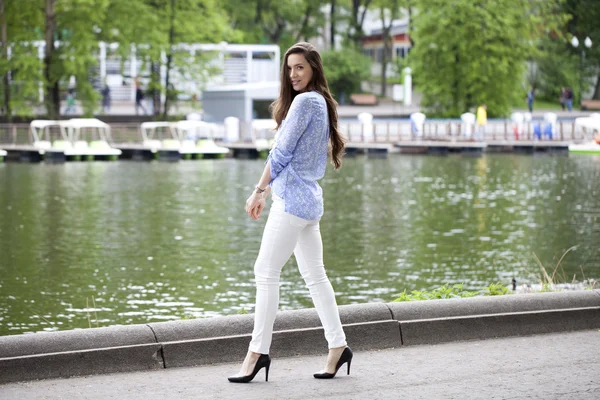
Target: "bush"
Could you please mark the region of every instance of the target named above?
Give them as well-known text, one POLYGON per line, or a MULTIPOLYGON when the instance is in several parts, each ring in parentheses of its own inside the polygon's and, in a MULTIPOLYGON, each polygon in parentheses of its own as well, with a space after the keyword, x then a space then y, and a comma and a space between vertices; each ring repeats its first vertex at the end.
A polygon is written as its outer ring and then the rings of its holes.
POLYGON ((348 99, 350 94, 360 92, 361 83, 369 78, 371 74, 371 67, 369 58, 355 50, 349 49, 338 51, 327 51, 322 53, 324 68, 330 89, 337 100, 341 103, 342 98, 348 99))
POLYGON ((479 294, 479 292, 467 291, 463 289, 463 284, 456 284, 451 287, 446 284, 430 291, 413 291, 410 293, 406 293, 406 289, 393 301, 396 302, 439 299, 462 298, 474 297, 479 294))

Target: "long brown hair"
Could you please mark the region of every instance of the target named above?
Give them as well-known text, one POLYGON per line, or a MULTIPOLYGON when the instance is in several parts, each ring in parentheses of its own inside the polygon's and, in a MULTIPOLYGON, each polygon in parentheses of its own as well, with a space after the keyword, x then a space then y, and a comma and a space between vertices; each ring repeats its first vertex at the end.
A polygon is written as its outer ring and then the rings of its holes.
POLYGON ((289 54, 303 54, 305 58, 310 65, 313 73, 311 81, 308 85, 308 89, 313 90, 321 94, 325 99, 327 106, 329 122, 329 128, 330 139, 329 152, 331 156, 331 161, 335 169, 341 168, 342 161, 341 160, 344 149, 344 140, 338 128, 337 102, 333 98, 330 92, 327 81, 324 74, 323 64, 320 55, 316 49, 312 44, 305 42, 299 42, 288 49, 284 57, 281 72, 281 83, 279 98, 274 101, 270 107, 273 119, 276 121, 278 130, 288 112, 294 98, 299 92, 295 91, 292 86, 287 63, 289 54))

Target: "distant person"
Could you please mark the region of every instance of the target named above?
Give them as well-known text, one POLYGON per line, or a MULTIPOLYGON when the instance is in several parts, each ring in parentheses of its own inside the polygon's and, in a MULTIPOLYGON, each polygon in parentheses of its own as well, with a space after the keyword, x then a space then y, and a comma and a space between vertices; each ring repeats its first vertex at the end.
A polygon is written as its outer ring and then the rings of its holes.
POLYGON ((561 90, 559 97, 559 102, 561 106, 561 110, 564 111, 566 106, 566 91, 565 87, 562 87, 561 90))
POLYGON ((477 130, 476 139, 479 140, 483 140, 485 137, 485 127, 487 123, 487 108, 486 104, 483 104, 478 107, 476 115, 477 123, 477 130))
POLYGON ((527 94, 527 103, 529 111, 529 112, 533 112, 533 105, 535 97, 534 93, 534 89, 533 88, 529 90, 527 94))
POLYGON ((228 378, 232 382, 250 382, 263 367, 267 376, 271 361, 269 355, 275 319, 279 304, 280 276, 283 266, 294 253, 300 271, 305 281, 322 324, 329 351, 325 369, 313 375, 316 379, 329 379, 334 377, 342 365, 346 363, 349 371, 353 355, 346 342, 346 338, 341 322, 334 292, 323 263, 323 247, 320 228, 320 222, 324 209, 322 189, 317 182, 325 175, 328 155, 335 169, 341 168, 344 140, 338 126, 337 105, 330 92, 324 73, 321 57, 313 45, 302 41, 288 49, 284 56, 281 76, 280 95, 271 106, 272 116, 277 124, 276 140, 255 189, 247 200, 245 210, 252 219, 258 220, 264 208, 267 196, 272 192, 273 200, 265 227, 259 252, 254 267, 256 287, 256 302, 253 331, 247 354, 239 373, 228 378))
POLYGON ((136 77, 135 80, 135 105, 136 115, 140 114, 139 113, 139 108, 141 108, 143 112, 144 115, 146 115, 147 111, 143 104, 143 101, 145 96, 138 77, 136 77))
POLYGON ((569 112, 572 111, 573 99, 573 91, 569 86, 566 90, 566 94, 565 98, 566 100, 566 105, 569 112))
POLYGON ((74 89, 69 87, 66 99, 66 107, 64 111, 65 116, 66 115, 73 114, 75 113, 75 109, 76 103, 74 89))
POLYGON ((101 91, 102 99, 102 109, 104 114, 108 113, 110 111, 111 101, 111 92, 110 88, 106 82, 104 86, 101 91))

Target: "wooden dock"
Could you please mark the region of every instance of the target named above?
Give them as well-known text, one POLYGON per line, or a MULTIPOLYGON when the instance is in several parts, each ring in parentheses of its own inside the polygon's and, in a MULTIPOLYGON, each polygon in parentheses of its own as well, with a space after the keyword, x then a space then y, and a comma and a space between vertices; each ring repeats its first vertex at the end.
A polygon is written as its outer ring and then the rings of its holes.
POLYGON ((518 153, 529 154, 538 153, 567 154, 569 143, 560 141, 504 140, 489 140, 485 142, 461 140, 450 141, 432 140, 425 140, 421 141, 404 141, 395 143, 394 147, 398 149, 401 154, 428 154, 441 155, 453 153, 457 153, 465 155, 480 155, 484 153, 518 153))
POLYGON ((153 149, 140 144, 124 143, 122 144, 117 144, 113 145, 113 147, 122 151, 121 159, 125 159, 139 161, 148 161, 153 160, 158 158, 158 153, 153 149))
POLYGON ((487 145, 485 142, 463 141, 419 140, 421 141, 405 141, 397 142, 393 145, 402 154, 425 154, 442 155, 452 153, 458 153, 468 155, 481 155, 486 149, 487 145))
POLYGON ((31 162, 35 163, 43 161, 49 163, 60 163, 68 161, 86 161, 101 160, 110 161, 118 159, 118 155, 110 154, 99 154, 87 153, 75 154, 69 153, 69 150, 59 149, 44 149, 30 145, 12 145, 3 147, 7 154, 6 159, 10 161, 31 162))
POLYGON ((62 150, 58 150, 40 149, 30 145, 12 145, 2 147, 6 152, 6 160, 9 161, 32 162, 39 162, 43 161, 50 162, 63 162, 67 161, 67 158, 62 150))
POLYGON ((173 162, 181 160, 204 159, 219 158, 223 158, 226 154, 215 153, 197 148, 188 149, 166 148, 162 148, 150 147, 139 144, 122 144, 114 145, 115 148, 122 151, 121 159, 125 159, 139 161, 147 161, 154 160, 169 161, 173 162))
POLYGON ((488 141, 486 152, 495 153, 522 153, 526 154, 541 153, 564 154, 568 154, 569 143, 561 141, 543 141, 521 140, 518 141, 514 140, 505 140, 501 141, 488 141))
MULTIPOLYGON (((553 154, 568 154, 569 142, 560 141, 504 140, 490 140, 486 142, 463 140, 406 140, 393 143, 373 142, 347 142, 345 146, 345 155, 351 157, 361 155, 374 158, 385 158, 391 153, 445 155, 454 153, 464 155, 478 156, 484 153, 509 153, 532 154, 536 153, 553 154)), ((190 153, 176 149, 161 149, 146 147, 141 144, 129 143, 112 145, 115 149, 119 149, 122 153, 119 159, 126 159, 140 161, 160 160, 167 161, 177 161, 183 159, 220 158, 227 156, 242 159, 266 159, 269 151, 264 145, 250 142, 237 142, 233 143, 223 143, 219 145, 229 149, 229 155, 208 153, 204 154, 195 150, 190 153)), ((29 145, 5 145, 1 148, 7 153, 3 158, 7 161, 36 162, 62 162, 76 160, 109 159, 101 156, 88 157, 84 156, 78 158, 66 155, 63 149, 42 149, 29 145)))
POLYGON ((383 158, 387 157, 389 153, 393 152, 393 145, 389 143, 353 142, 347 142, 345 145, 345 152, 346 156, 366 155, 373 158, 383 158))
POLYGON ((250 142, 228 142, 226 143, 222 143, 221 146, 228 148, 234 158, 247 159, 258 159, 256 158, 266 159, 269 152, 269 148, 262 146, 258 146, 254 143, 250 142))

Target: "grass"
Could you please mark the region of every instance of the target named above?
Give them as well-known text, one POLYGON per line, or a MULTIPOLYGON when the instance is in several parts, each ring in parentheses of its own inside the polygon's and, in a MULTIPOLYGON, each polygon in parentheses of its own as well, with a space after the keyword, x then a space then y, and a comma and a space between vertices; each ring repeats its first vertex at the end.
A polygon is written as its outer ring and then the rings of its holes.
MULTIPOLYGON (((480 291, 468 291, 463 289, 463 284, 458 284, 451 286, 447 284, 431 290, 414 290, 409 293, 405 290, 392 301, 396 302, 458 298, 467 298, 481 295, 486 296, 508 295, 512 293, 507 286, 500 283, 491 283, 480 291)), ((562 290, 558 285, 569 284, 574 284, 578 283, 577 274, 573 275, 572 279, 568 278, 562 266, 562 262, 569 253, 577 248, 577 246, 572 246, 564 252, 556 264, 548 267, 544 266, 535 253, 533 254, 539 268, 539 272, 538 276, 540 283, 540 287, 539 292, 553 292, 562 290)), ((593 279, 586 279, 583 269, 580 265, 581 275, 581 281, 584 290, 591 290, 600 288, 599 282, 593 279)))
MULTIPOLYGON (((541 291, 544 292, 556 291, 561 289, 556 289, 557 285, 570 283, 571 284, 578 282, 577 278, 577 274, 574 274, 572 278, 568 278, 562 266, 562 262, 569 252, 576 249, 578 245, 575 245, 566 250, 562 255, 556 264, 557 265, 545 267, 535 253, 533 254, 538 266, 540 270, 539 277, 540 283, 542 287, 541 291), (553 271, 550 273, 547 271, 553 271)), ((584 289, 591 290, 600 287, 599 283, 593 279, 586 279, 582 266, 580 266, 581 273, 581 277, 584 289)))
MULTIPOLYGON (((86 309, 88 322, 89 328, 92 328, 91 315, 90 317, 89 308, 89 297, 86 297, 86 309)), ((92 297, 92 301, 94 309, 94 314, 96 323, 96 327, 99 327, 99 323, 97 315, 96 308, 95 299, 93 295, 92 297)))
POLYGON ((458 298, 468 298, 482 295, 487 296, 507 295, 510 294, 508 287, 500 283, 492 283, 485 287, 479 291, 469 291, 464 289, 462 283, 450 286, 447 284, 431 290, 415 290, 408 293, 404 290, 393 302, 445 299, 458 298))
MULTIPOLYGON (((536 99, 533 104, 534 111, 545 110, 562 110, 560 105, 557 100, 556 102, 544 100, 538 100, 536 99)), ((517 109, 527 109, 527 103, 525 99, 522 100, 524 101, 515 103, 512 106, 512 108, 517 109)), ((575 104, 574 107, 575 109, 575 104)))
POLYGON ((423 300, 447 299, 452 298, 464 298, 473 297, 479 295, 479 292, 469 291, 463 289, 463 284, 456 284, 452 286, 446 284, 444 285, 432 290, 419 290, 421 291, 414 290, 409 293, 408 294, 405 289, 393 302, 397 302, 412 301, 423 300))

